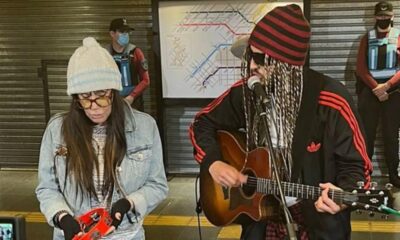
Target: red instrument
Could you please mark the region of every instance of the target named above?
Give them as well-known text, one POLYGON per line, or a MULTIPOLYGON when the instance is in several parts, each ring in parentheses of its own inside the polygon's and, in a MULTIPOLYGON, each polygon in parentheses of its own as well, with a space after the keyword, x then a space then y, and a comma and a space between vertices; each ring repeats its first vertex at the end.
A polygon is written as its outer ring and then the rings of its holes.
POLYGON ((112 226, 112 220, 110 215, 106 209, 102 208, 95 208, 81 216, 77 219, 79 223, 84 234, 79 236, 75 236, 72 240, 94 240, 99 239, 104 236, 105 236, 112 226))

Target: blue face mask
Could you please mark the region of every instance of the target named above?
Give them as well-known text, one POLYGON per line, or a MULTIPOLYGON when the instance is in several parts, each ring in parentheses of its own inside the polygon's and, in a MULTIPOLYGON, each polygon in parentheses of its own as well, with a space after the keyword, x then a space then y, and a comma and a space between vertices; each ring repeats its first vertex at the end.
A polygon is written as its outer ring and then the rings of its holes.
POLYGON ((117 41, 121 46, 125 46, 129 44, 129 34, 127 33, 120 33, 117 41))

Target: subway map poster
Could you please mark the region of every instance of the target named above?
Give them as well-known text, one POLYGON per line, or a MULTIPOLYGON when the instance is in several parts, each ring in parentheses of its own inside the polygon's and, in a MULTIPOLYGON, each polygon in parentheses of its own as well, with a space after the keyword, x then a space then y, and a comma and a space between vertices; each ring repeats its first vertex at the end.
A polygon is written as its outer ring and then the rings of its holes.
POLYGON ((303 1, 250 1, 173 1, 159 1, 159 18, 162 72, 163 98, 215 98, 229 88, 233 83, 241 78, 240 71, 241 59, 234 57, 230 51, 231 44, 239 38, 249 35, 254 27, 256 22, 276 6, 284 5, 295 3, 303 7, 303 1))

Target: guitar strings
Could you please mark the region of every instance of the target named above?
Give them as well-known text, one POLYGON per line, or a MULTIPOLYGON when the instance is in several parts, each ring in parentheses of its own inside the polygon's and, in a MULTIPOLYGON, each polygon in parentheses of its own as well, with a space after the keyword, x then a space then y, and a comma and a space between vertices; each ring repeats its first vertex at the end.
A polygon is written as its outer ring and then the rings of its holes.
MULTIPOLYGON (((296 196, 300 197, 312 193, 312 196, 321 196, 322 189, 318 187, 314 186, 301 185, 299 184, 286 182, 282 182, 283 189, 284 193, 293 193, 291 194, 297 193, 296 196), (302 189, 301 193, 298 189, 302 189)), ((268 179, 259 179, 255 177, 249 176, 246 185, 255 187, 263 189, 263 188, 267 189, 269 187, 271 194, 279 194, 277 183, 268 179)), ((339 190, 330 189, 328 194, 334 201, 338 203, 342 203, 345 195, 354 194, 352 193, 339 190)))
MULTIPOLYGON (((378 199, 384 198, 381 191, 373 189, 367 192, 351 192, 339 190, 331 189, 328 192, 328 196, 336 203, 340 205, 345 203, 354 207, 358 206, 357 208, 366 210, 382 212, 379 206, 385 203, 378 203, 383 201, 378 199), (358 202, 360 198, 366 198, 370 199, 375 198, 375 202, 371 205, 372 204, 365 201, 358 202), (350 196, 357 197, 352 200, 350 196), (348 197, 346 201, 346 196, 348 197)), ((283 191, 285 196, 295 196, 299 198, 305 199, 317 199, 321 194, 323 190, 319 187, 315 186, 303 185, 295 183, 286 182, 282 182, 283 191), (309 195, 313 196, 310 198, 309 195), (306 195, 306 198, 303 197, 306 195)), ((258 192, 267 194, 280 195, 277 187, 277 182, 270 179, 262 179, 252 176, 248 176, 248 180, 245 186, 256 187, 258 192)))

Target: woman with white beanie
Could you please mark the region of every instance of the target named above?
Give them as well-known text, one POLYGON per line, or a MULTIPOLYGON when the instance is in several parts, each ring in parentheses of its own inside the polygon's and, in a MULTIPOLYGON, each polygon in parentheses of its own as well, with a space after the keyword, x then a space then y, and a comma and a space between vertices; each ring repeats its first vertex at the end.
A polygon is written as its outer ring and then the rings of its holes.
POLYGON ((42 140, 39 163, 39 183, 36 190, 41 210, 50 225, 55 227, 53 239, 71 239, 84 233, 76 219, 94 208, 104 208, 111 214, 113 232, 101 239, 122 239, 131 240, 144 239, 143 220, 167 195, 168 189, 162 158, 162 147, 157 127, 153 118, 146 114, 132 109, 119 95, 118 91, 122 89, 119 69, 110 54, 96 42, 94 38, 83 39, 83 46, 79 47, 70 58, 67 73, 67 93, 73 97, 68 112, 54 116, 49 122, 42 140))

